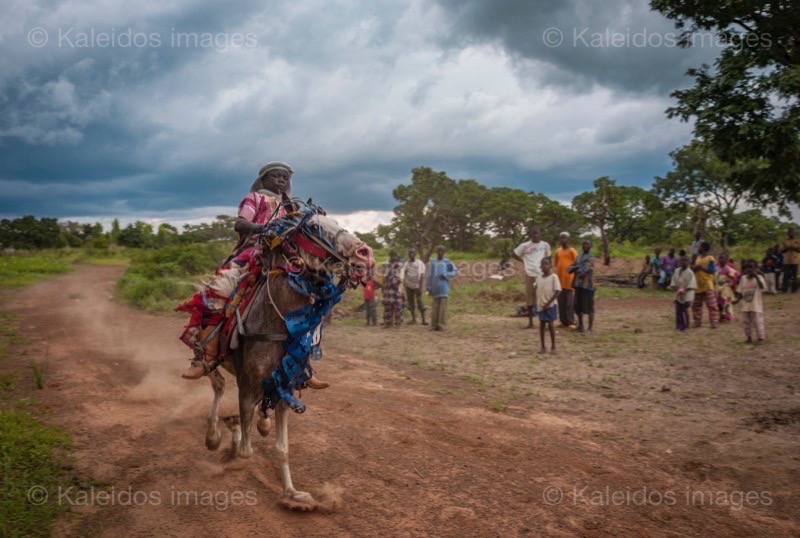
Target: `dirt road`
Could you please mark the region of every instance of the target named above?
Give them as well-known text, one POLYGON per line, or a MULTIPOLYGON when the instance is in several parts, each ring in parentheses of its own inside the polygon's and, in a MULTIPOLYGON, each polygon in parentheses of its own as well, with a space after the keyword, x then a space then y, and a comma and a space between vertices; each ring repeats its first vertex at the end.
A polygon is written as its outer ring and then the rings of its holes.
MULTIPOLYGON (((592 438, 587 418, 534 413, 521 418, 474 407, 458 397, 438 395, 425 380, 358 356, 330 353, 319 364, 320 376, 333 384, 328 390, 303 393, 308 412, 290 417, 290 455, 296 487, 316 493, 323 489, 341 501, 333 513, 297 514, 278 506, 281 485, 271 437, 254 439, 255 456, 248 460, 229 460, 224 448, 212 453, 204 448, 205 418, 212 398, 208 382, 180 380, 188 352, 177 339, 183 320, 179 318, 148 315, 112 301, 113 285, 121 273, 120 268, 85 266, 75 273, 25 289, 6 308, 19 316, 20 332, 30 341, 25 359, 48 360, 47 385, 39 395, 54 419, 73 434, 75 466, 83 483, 58 499, 74 506, 57 526, 57 534, 113 536, 191 535, 238 536, 259 533, 275 536, 664 536, 797 535, 800 526, 773 510, 765 500, 737 503, 731 483, 670 475, 660 463, 668 455, 644 454, 621 441, 592 438), (712 502, 707 492, 718 494, 712 502)), ((222 415, 235 411, 235 387, 230 378, 222 415)), ((331 331, 348 331, 347 327, 333 325, 331 331)))

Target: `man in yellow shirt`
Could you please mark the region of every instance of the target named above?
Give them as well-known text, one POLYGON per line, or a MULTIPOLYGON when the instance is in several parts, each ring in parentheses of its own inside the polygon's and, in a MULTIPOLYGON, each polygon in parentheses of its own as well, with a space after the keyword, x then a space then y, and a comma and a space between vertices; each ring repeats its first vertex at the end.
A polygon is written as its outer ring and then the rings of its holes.
POLYGON ((710 250, 710 244, 705 241, 701 243, 698 256, 693 267, 696 276, 697 286, 692 309, 695 329, 702 326, 702 319, 703 303, 706 304, 709 314, 709 320, 711 328, 717 328, 719 321, 719 313, 715 288, 715 279, 716 267, 714 258, 709 254, 710 250))
POLYGON ((783 283, 782 292, 787 293, 790 287, 793 293, 797 292, 800 285, 797 280, 798 270, 798 264, 800 261, 800 239, 795 238, 795 229, 791 227, 788 231, 788 238, 782 242, 781 251, 784 255, 783 266, 783 283))
POLYGON ((560 282, 562 290, 558 297, 558 309, 561 327, 575 327, 574 314, 574 291, 572 285, 574 275, 569 272, 569 268, 576 260, 578 255, 576 250, 569 245, 570 234, 565 231, 560 234, 560 247, 554 252, 554 266, 560 282))

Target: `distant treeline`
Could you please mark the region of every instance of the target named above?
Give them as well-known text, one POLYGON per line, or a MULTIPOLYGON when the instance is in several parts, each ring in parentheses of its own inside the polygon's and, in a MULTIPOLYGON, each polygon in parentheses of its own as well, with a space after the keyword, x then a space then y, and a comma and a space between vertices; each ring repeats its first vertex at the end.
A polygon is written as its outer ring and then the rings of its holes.
POLYGON ((651 188, 617 185, 613 179, 602 177, 594 181, 594 190, 578 194, 568 206, 539 193, 504 187, 488 187, 473 179, 456 180, 426 167, 414 168, 409 185, 401 185, 392 192, 398 204, 394 209, 395 216, 390 224, 377 227, 375 237, 389 245, 416 247, 424 259, 428 258, 437 244, 443 244, 460 251, 492 251, 498 255, 524 239, 530 227, 538 227, 547 241, 555 243, 561 231, 568 231, 574 238, 590 235, 599 239, 600 247, 607 258, 609 242, 688 247, 694 233, 698 232, 721 248, 747 244, 771 245, 783 238, 790 223, 776 215, 788 216, 787 206, 781 204, 765 205, 754 202, 747 192, 738 190, 729 180, 733 168, 720 162, 699 145, 692 144, 672 153, 675 169, 662 178, 657 178, 651 188))
POLYGON ((174 226, 167 224, 160 224, 157 229, 145 222, 137 221, 122 228, 117 218, 113 221, 111 230, 106 232, 100 223, 86 224, 68 221, 60 222, 54 218, 39 218, 28 216, 0 221, 0 247, 19 249, 40 249, 70 247, 84 247, 104 249, 113 245, 132 248, 155 248, 179 244, 200 243, 215 241, 235 241, 237 236, 233 229, 235 217, 220 215, 213 222, 194 225, 185 225, 183 231, 179 232, 174 226))

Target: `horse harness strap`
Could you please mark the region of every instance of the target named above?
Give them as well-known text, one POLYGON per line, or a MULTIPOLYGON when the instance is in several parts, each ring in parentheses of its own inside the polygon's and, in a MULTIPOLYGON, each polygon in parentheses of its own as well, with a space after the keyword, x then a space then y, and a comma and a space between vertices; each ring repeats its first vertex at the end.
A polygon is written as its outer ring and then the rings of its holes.
MULTIPOLYGON (((282 342, 288 338, 288 333, 247 333, 244 327, 244 321, 248 316, 255 302, 256 301, 250 301, 242 315, 238 307, 235 311, 238 332, 241 337, 257 341, 267 341, 282 342)), ((262 277, 257 284, 258 289, 266 284, 268 285, 268 280, 272 271, 266 273, 262 273, 262 277)), ((257 289, 254 298, 258 293, 257 289)))

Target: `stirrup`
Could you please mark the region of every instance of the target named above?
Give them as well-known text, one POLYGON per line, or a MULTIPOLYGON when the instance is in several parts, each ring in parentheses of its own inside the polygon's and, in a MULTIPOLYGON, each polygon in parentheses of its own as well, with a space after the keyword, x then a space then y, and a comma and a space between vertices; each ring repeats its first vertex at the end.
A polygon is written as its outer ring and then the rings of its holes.
POLYGON ((201 378, 208 375, 214 368, 204 361, 195 359, 192 363, 189 369, 184 372, 181 377, 185 379, 189 379, 193 380, 201 378), (202 371, 200 370, 202 367, 202 371))

